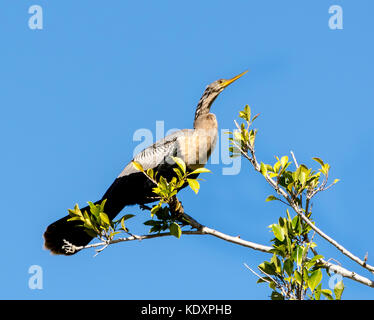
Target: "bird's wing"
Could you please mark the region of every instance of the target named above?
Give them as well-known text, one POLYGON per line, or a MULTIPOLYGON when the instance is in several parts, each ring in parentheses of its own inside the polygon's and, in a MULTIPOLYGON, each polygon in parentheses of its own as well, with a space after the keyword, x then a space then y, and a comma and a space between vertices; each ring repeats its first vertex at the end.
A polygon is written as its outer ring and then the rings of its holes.
MULTIPOLYGON (((164 138, 159 140, 152 145, 143 150, 134 157, 132 160, 141 164, 144 170, 157 168, 158 166, 166 161, 168 157, 177 155, 179 146, 178 142, 178 138, 186 136, 193 134, 193 129, 183 129, 175 132, 169 135, 164 138)), ((138 172, 130 162, 124 169, 118 177, 122 177, 134 173, 138 172)))

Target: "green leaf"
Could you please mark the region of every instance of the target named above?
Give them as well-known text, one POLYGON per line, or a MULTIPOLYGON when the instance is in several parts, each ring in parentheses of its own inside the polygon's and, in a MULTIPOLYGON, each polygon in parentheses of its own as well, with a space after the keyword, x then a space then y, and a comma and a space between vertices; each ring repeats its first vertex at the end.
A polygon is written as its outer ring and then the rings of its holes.
POLYGON ((297 233, 297 234, 301 233, 301 221, 299 215, 296 215, 292 220, 292 227, 295 233, 297 233))
POLYGON ((294 278, 297 283, 301 285, 302 279, 300 272, 299 273, 296 269, 294 273, 294 278))
POLYGON ((100 206, 100 211, 103 212, 104 211, 104 207, 107 201, 107 199, 105 199, 100 203, 99 208, 100 206))
POLYGON ((148 176, 152 179, 154 179, 154 173, 153 169, 149 168, 146 172, 148 176))
POLYGON ((210 173, 212 172, 208 169, 203 167, 201 168, 199 168, 190 173, 190 175, 195 174, 206 173, 210 173))
POLYGON ((267 173, 267 168, 266 166, 262 161, 260 167, 260 172, 265 176, 267 173))
POLYGON ((141 164, 135 161, 132 161, 132 164, 136 170, 143 172, 144 172, 144 170, 141 164))
POLYGON ((302 262, 303 254, 303 247, 299 246, 295 248, 297 249, 293 252, 293 258, 296 262, 298 266, 301 266, 302 262))
POLYGON ((306 173, 303 171, 301 171, 299 175, 298 179, 301 185, 304 186, 306 182, 306 173))
POLYGON ((288 192, 291 194, 292 190, 293 186, 294 187, 295 184, 296 183, 292 182, 288 184, 287 187, 288 192))
POLYGON ((320 283, 317 287, 315 291, 314 292, 315 298, 316 300, 320 300, 321 290, 322 287, 322 283, 320 283))
POLYGON ((75 204, 74 209, 68 209, 69 215, 73 217, 74 216, 78 216, 83 217, 83 215, 80 209, 79 208, 78 204, 75 204))
POLYGON ((305 268, 302 269, 303 273, 303 280, 305 285, 308 285, 308 277, 309 279, 308 274, 308 270, 305 268))
POLYGON ((258 266, 262 271, 268 275, 276 275, 276 268, 273 263, 269 263, 268 261, 264 261, 263 263, 258 266))
POLYGON ((287 255, 286 250, 286 246, 283 244, 282 244, 278 246, 273 245, 273 249, 270 250, 270 252, 275 253, 280 256, 284 258, 287 255))
POLYGON ((173 222, 170 226, 169 229, 171 234, 176 237, 179 238, 181 237, 182 232, 180 227, 177 223, 173 222))
POLYGON ((253 128, 250 132, 250 136, 249 141, 251 146, 254 146, 256 135, 257 134, 257 130, 253 130, 253 128))
POLYGON ((279 171, 281 164, 279 161, 275 163, 273 167, 274 172, 277 172, 275 173, 279 172, 279 171))
POLYGON ((261 283, 272 282, 272 278, 267 276, 265 276, 263 277, 258 279, 256 283, 261 283))
POLYGON ((290 255, 292 256, 292 255, 294 251, 294 246, 291 241, 289 237, 286 237, 287 250, 290 255))
POLYGON ((197 194, 199 190, 200 186, 199 182, 197 180, 193 179, 187 179, 187 181, 191 189, 197 194))
POLYGON ((129 230, 125 227, 125 225, 124 220, 125 222, 125 217, 122 217, 121 222, 122 229, 126 232, 129 230))
POLYGON ((177 164, 184 174, 186 173, 186 165, 184 161, 180 158, 176 157, 172 157, 172 158, 176 164, 177 164))
POLYGON ((323 165, 320 170, 325 176, 328 174, 330 168, 329 163, 328 165, 327 163, 323 165))
MULTIPOLYGON (((325 258, 321 255, 317 255, 315 256, 306 262, 306 267, 308 270, 315 266, 316 265, 318 260, 325 258)), ((313 245, 309 244, 310 247, 313 247, 311 246, 313 245)))
POLYGON ((326 289, 322 289, 321 292, 328 300, 334 300, 333 295, 332 297, 332 292, 330 290, 326 289))
POLYGON ((173 168, 173 171, 176 172, 177 176, 178 176, 179 180, 182 180, 183 176, 183 174, 179 168, 173 168))
POLYGON ((68 221, 82 221, 82 218, 78 216, 73 217, 66 220, 68 221))
POLYGON ((278 198, 272 195, 270 196, 268 196, 265 201, 267 202, 276 200, 280 200, 278 198))
POLYGON ((290 221, 291 223, 292 220, 288 209, 286 209, 287 217, 288 221, 290 221))
POLYGON ((87 212, 88 211, 84 211, 83 214, 84 218, 82 219, 84 222, 84 227, 88 228, 89 229, 94 229, 94 225, 93 227, 90 217, 87 212))
POLYGON ((273 224, 272 226, 272 230, 274 234, 274 235, 278 240, 282 242, 283 241, 285 237, 283 229, 278 225, 277 224, 273 224))
POLYGON ((294 264, 292 260, 288 259, 284 262, 283 267, 286 273, 290 276, 292 275, 293 271, 294 264))
POLYGON ((322 273, 321 269, 318 269, 311 273, 311 274, 309 278, 308 284, 311 291, 313 292, 314 290, 321 281, 322 279, 322 273))
POLYGON ((244 108, 244 110, 239 112, 239 117, 244 119, 245 120, 249 122, 250 120, 251 114, 251 110, 249 106, 247 104, 244 108))
POLYGON ((155 205, 153 208, 152 206, 151 213, 151 217, 155 216, 153 215, 156 214, 161 207, 161 204, 159 204, 155 205))
POLYGON ((336 299, 336 300, 340 300, 343 292, 344 290, 344 286, 343 281, 339 281, 335 286, 334 291, 336 299))
POLYGON ((324 166, 324 161, 323 163, 322 159, 315 157, 313 158, 311 158, 320 164, 322 166, 324 166))
POLYGON ((149 233, 153 233, 160 232, 161 230, 161 226, 159 225, 154 225, 156 226, 152 226, 149 231, 149 233))
POLYGON ((240 131, 238 130, 234 130, 233 134, 235 141, 239 141, 243 140, 242 137, 242 135, 240 131))
POLYGON ((109 225, 110 225, 110 220, 108 216, 104 212, 100 212, 99 216, 102 222, 104 222, 104 224, 109 225))
POLYGON ((285 167, 288 162, 288 156, 283 156, 280 161, 283 168, 285 167))
POLYGON ((260 113, 256 114, 252 119, 251 121, 253 124, 253 121, 261 114, 260 113))
POLYGON ((127 214, 123 216, 122 219, 124 219, 124 221, 129 219, 135 216, 134 214, 127 214))
POLYGON ((265 201, 267 202, 276 200, 280 200, 278 198, 273 195, 271 195, 267 197, 265 201))
POLYGON ((167 185, 168 185, 167 181, 162 175, 159 180, 158 187, 162 190, 163 190, 167 189, 167 185))
POLYGON ((312 258, 311 258, 309 262, 315 262, 320 259, 322 259, 325 257, 322 255, 316 255, 312 258))
POLYGON ((281 268, 281 264, 280 260, 274 252, 272 259, 269 261, 274 264, 276 272, 280 274, 282 270, 281 268))
POLYGON ((99 214, 100 210, 100 206, 96 206, 95 204, 90 201, 86 202, 88 203, 90 208, 90 211, 96 218, 99 214))
POLYGON ((148 220, 143 223, 143 224, 149 226, 154 226, 159 224, 159 221, 153 220, 148 220))
POLYGON ((271 300, 284 300, 284 299, 283 295, 276 291, 273 291, 271 295, 271 300))
POLYGON ((244 109, 244 113, 246 114, 246 120, 249 121, 250 121, 251 115, 251 110, 249 106, 247 104, 244 109))
POLYGON ((86 219, 85 218, 83 227, 87 229, 92 229, 93 231, 94 227, 91 222, 90 220, 86 219))

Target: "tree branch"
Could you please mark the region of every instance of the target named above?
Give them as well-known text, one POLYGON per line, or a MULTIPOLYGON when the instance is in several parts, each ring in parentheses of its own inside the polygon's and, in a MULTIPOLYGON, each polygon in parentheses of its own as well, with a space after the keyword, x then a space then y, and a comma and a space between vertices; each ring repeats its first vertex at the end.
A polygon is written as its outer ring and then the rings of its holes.
MULTIPOLYGON (((263 176, 264 176, 267 182, 275 189, 277 193, 283 196, 294 210, 302 219, 305 223, 309 226, 318 234, 327 241, 334 246, 341 252, 353 261, 354 261, 362 267, 374 273, 374 266, 368 265, 365 260, 363 260, 356 256, 335 240, 329 236, 311 222, 305 215, 302 210, 294 200, 288 195, 286 191, 282 188, 271 178, 270 178, 266 172, 263 176)), ((234 140, 233 142, 239 150, 240 150, 244 157, 248 159, 253 166, 256 171, 262 174, 260 168, 260 166, 255 157, 255 153, 254 149, 251 145, 247 144, 247 147, 251 154, 251 158, 234 140)))
MULTIPOLYGON (((232 236, 202 225, 195 220, 194 220, 199 226, 198 230, 183 231, 182 235, 210 235, 228 242, 258 251, 271 254, 272 247, 244 240, 237 236, 232 236)), ((65 243, 64 248, 70 252, 74 252, 79 250, 100 247, 105 248, 110 245, 123 242, 136 241, 172 236, 171 232, 165 232, 163 233, 145 235, 132 235, 128 237, 124 237, 108 241, 104 241, 83 246, 76 246, 64 240, 65 243)), ((374 283, 373 281, 354 272, 346 269, 338 265, 333 264, 320 258, 319 263, 332 272, 337 273, 345 277, 365 285, 374 288, 374 283)), ((103 251, 99 248, 99 252, 103 251)))

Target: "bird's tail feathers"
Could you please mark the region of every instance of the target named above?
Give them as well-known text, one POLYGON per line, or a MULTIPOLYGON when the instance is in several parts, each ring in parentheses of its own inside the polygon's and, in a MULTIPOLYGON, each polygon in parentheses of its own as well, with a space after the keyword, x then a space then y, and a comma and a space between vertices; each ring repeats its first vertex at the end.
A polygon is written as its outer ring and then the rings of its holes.
MULTIPOLYGON (((52 254, 71 255, 79 251, 74 251, 70 252, 65 249, 69 242, 76 247, 84 246, 88 244, 93 238, 86 233, 80 225, 79 227, 79 221, 68 221, 68 219, 72 217, 68 215, 50 224, 47 228, 44 234, 44 248, 50 250, 52 254)), ((88 206, 81 209, 82 212, 90 210, 88 206)))

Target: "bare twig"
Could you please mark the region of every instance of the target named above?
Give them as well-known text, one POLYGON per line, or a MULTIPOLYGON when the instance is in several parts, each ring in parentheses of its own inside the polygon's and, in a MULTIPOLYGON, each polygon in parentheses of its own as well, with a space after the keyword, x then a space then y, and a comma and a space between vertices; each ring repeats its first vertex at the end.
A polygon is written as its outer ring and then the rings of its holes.
MULTIPOLYGON (((289 290, 285 290, 283 285, 281 284, 275 279, 266 273, 262 270, 259 271, 263 273, 271 280, 271 281, 275 283, 276 287, 280 290, 281 290, 282 294, 285 298, 290 298, 295 299, 295 298, 289 290)), ((267 279, 263 277, 250 268, 245 262, 244 265, 247 269, 248 269, 256 276, 260 279, 268 283, 270 283, 271 282, 267 279)))
MULTIPOLYGON (((252 269, 245 263, 244 262, 244 266, 248 269, 256 276, 260 279, 264 281, 265 282, 269 283, 271 282, 267 279, 263 277, 257 273, 252 269)), ((270 278, 273 282, 275 280, 270 277, 270 278)))
POLYGON ((298 163, 294 154, 293 151, 290 151, 290 153, 293 159, 294 163, 297 169, 299 167, 298 163))

